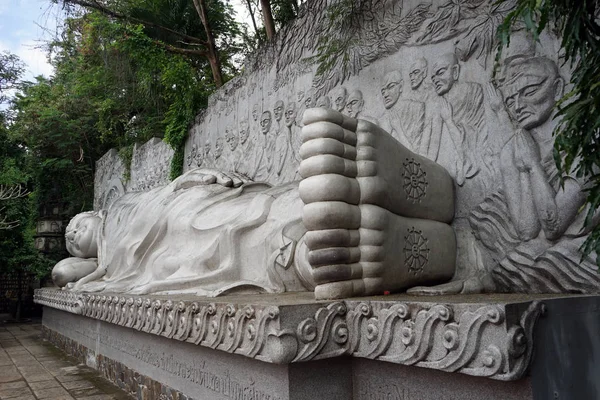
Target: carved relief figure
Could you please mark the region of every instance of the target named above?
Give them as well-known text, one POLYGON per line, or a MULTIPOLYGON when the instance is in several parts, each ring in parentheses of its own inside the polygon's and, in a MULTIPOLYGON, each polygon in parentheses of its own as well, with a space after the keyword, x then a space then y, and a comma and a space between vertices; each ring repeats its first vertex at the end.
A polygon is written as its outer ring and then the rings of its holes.
POLYGON ((333 102, 333 107, 335 110, 343 113, 345 109, 348 96, 346 88, 342 86, 338 86, 331 91, 329 95, 333 102))
POLYGON ((455 246, 454 234, 449 224, 453 215, 452 179, 440 166, 407 150, 386 132, 369 122, 347 118, 332 110, 315 109, 306 111, 301 182, 273 188, 263 184, 245 183, 236 175, 226 175, 213 170, 193 169, 166 186, 144 193, 129 193, 120 198, 101 216, 82 215, 75 218, 86 222, 86 229, 76 234, 71 230, 67 233, 72 239, 72 257, 58 263, 52 272, 59 282, 75 282, 68 285, 71 290, 137 294, 158 293, 191 293, 201 295, 217 295, 236 290, 277 292, 315 289, 317 299, 338 298, 400 290, 413 285, 446 280, 453 274, 455 246), (98 266, 91 274, 73 273, 73 265, 83 262, 98 266), (394 169, 377 167, 396 163, 398 159, 406 160, 403 175, 394 169), (357 163, 355 155, 364 153, 360 146, 368 146, 370 151, 363 163, 357 163), (347 164, 351 173, 340 170, 336 157, 347 164))
POLYGON ((414 151, 419 151, 425 120, 425 108, 424 104, 410 100, 400 98, 403 91, 403 80, 400 72, 396 70, 387 74, 384 79, 381 91, 385 107, 387 111, 382 118, 383 128, 387 130, 401 143, 408 148, 414 151))
POLYGON ((292 151, 292 155, 294 162, 294 166, 296 170, 301 160, 300 157, 299 150, 302 143, 301 135, 301 131, 296 122, 297 118, 296 104, 294 102, 290 102, 287 107, 285 111, 285 124, 287 129, 287 133, 291 146, 292 151))
POLYGON ((238 162, 235 167, 234 171, 250 179, 254 175, 256 168, 255 163, 256 133, 250 137, 250 130, 248 125, 248 121, 245 119, 239 123, 239 144, 237 148, 239 155, 238 162))
POLYGON ((425 103, 427 107, 428 101, 432 98, 433 90, 430 84, 425 81, 428 75, 428 61, 424 58, 418 58, 410 67, 409 72, 409 76, 411 91, 410 95, 412 99, 425 103))
POLYGON ((278 135, 282 128, 281 121, 282 119, 285 107, 284 103, 282 100, 278 100, 275 104, 273 110, 273 114, 275 121, 275 127, 274 127, 278 135))
POLYGON ((436 160, 438 155, 443 126, 447 128, 457 153, 456 166, 456 180, 459 186, 463 185, 466 178, 470 178, 477 174, 481 168, 483 162, 481 156, 486 149, 486 141, 487 133, 485 129, 483 101, 483 89, 479 84, 471 82, 459 82, 460 66, 455 53, 448 53, 439 57, 434 64, 431 77, 435 91, 441 100, 435 104, 439 111, 438 115, 433 117, 432 126, 429 137, 425 139, 429 158, 436 160))
POLYGON ((225 133, 225 141, 230 151, 230 154, 228 154, 227 159, 228 163, 227 168, 228 171, 237 171, 237 167, 240 161, 242 155, 238 147, 239 138, 231 126, 227 126, 225 133))
POLYGON ((258 141, 256 150, 257 154, 255 167, 256 169, 252 177, 254 181, 260 182, 267 181, 273 168, 275 137, 271 131, 272 125, 272 115, 270 111, 266 111, 262 113, 260 121, 261 130, 261 134, 258 141))
POLYGON ((186 159, 187 166, 190 167, 197 167, 196 163, 197 151, 198 151, 197 148, 196 144, 193 144, 191 149, 186 159))
POLYGON ((370 116, 363 114, 364 102, 363 95, 362 91, 358 90, 353 90, 348 96, 345 108, 345 114, 353 118, 359 118, 378 124, 378 121, 374 118, 370 116))
POLYGON ((485 199, 483 203, 472 211, 469 221, 483 247, 490 253, 494 263, 491 272, 476 274, 465 280, 460 280, 429 289, 416 290, 437 293, 463 293, 489 291, 501 291, 531 293, 595 293, 600 287, 600 279, 594 262, 595 254, 583 259, 579 250, 597 219, 587 228, 584 224, 586 211, 579 212, 584 203, 583 182, 574 176, 566 177, 562 186, 553 158, 552 113, 554 104, 561 97, 564 85, 556 63, 548 58, 530 55, 522 55, 508 60, 504 68, 499 94, 491 84, 488 89, 493 109, 507 131, 507 140, 500 154, 501 189, 485 199))

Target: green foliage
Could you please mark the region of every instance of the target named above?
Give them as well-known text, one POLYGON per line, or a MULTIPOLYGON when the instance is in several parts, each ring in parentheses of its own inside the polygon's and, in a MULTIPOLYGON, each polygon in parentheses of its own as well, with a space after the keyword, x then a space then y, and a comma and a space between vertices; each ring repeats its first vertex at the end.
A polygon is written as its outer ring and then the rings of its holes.
MULTIPOLYGON (((556 117, 558 121, 554 134, 556 139, 554 154, 559 169, 565 173, 575 172, 576 176, 587 178, 587 202, 589 206, 586 223, 590 223, 600 205, 600 31, 597 17, 600 11, 598 2, 594 0, 573 1, 569 0, 517 0, 515 7, 508 15, 499 30, 500 48, 497 59, 499 59, 502 49, 508 45, 512 28, 521 22, 537 38, 544 29, 553 28, 561 38, 561 44, 565 60, 573 70, 571 79, 572 89, 558 102, 556 117)), ((600 226, 596 226, 584 244, 583 249, 586 256, 595 250, 598 256, 597 262, 600 266, 600 226)))

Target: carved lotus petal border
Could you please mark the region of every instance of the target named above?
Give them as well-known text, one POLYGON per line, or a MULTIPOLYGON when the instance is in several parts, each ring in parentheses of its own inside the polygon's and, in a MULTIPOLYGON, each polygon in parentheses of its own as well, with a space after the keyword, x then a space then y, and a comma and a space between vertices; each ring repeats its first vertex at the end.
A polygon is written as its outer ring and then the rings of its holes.
POLYGON ((280 316, 284 307, 261 305, 223 303, 200 301, 176 301, 137 296, 115 295, 100 295, 66 292, 54 289, 38 289, 34 297, 35 303, 155 335, 278 364, 331 358, 347 354, 351 356, 504 380, 516 380, 524 375, 530 363, 533 349, 533 327, 544 310, 543 303, 533 301, 521 315, 517 324, 508 325, 504 306, 496 304, 440 304, 421 302, 413 303, 347 300, 293 309, 292 313, 305 312, 305 317, 293 325, 283 327, 280 316))

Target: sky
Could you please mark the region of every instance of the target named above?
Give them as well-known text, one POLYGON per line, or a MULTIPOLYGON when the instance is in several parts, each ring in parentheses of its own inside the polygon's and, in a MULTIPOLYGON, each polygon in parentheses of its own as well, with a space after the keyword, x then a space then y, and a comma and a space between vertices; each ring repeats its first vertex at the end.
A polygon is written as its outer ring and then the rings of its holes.
POLYGON ((52 76, 53 70, 47 61, 46 52, 43 47, 45 42, 52 38, 58 24, 62 19, 60 6, 52 4, 50 0, 0 0, 0 51, 9 51, 19 56, 26 65, 26 72, 23 78, 31 81, 36 75, 52 76))
MULTIPOLYGON (((44 43, 51 39, 63 17, 60 6, 52 3, 48 0, 0 0, 0 51, 9 51, 19 56, 26 66, 25 80, 33 80, 34 76, 43 75, 49 78, 53 72, 52 66, 48 63, 44 43)), ((238 21, 248 21, 249 15, 244 0, 230 0, 236 11, 238 21)))

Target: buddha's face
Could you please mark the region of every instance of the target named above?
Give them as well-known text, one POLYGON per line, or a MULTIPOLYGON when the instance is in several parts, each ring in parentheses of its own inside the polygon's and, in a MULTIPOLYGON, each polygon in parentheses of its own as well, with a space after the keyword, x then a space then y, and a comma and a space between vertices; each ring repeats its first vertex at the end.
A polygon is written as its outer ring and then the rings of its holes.
POLYGON ((261 131, 264 135, 265 134, 269 133, 271 127, 272 119, 270 111, 266 111, 262 114, 260 123, 261 127, 261 131))
POLYGON ((384 105, 386 109, 390 109, 395 105, 399 98, 402 92, 402 80, 400 75, 398 71, 394 71, 389 74, 385 77, 384 83, 381 89, 382 96, 384 101, 384 105))
POLYGON ((285 112, 285 123, 287 127, 291 127, 295 122, 297 114, 296 109, 295 103, 290 103, 287 108, 285 112))
POLYGON ((512 76, 509 83, 505 84, 502 89, 503 96, 505 104, 512 119, 523 129, 533 129, 543 124, 550 118, 557 99, 562 93, 563 82, 554 68, 544 61, 537 62, 534 60, 511 67, 515 70, 509 72, 512 76))
POLYGON ((433 65, 432 80, 436 93, 441 96, 449 92, 459 77, 460 66, 459 68, 458 61, 453 54, 448 54, 440 57, 440 59, 433 65))
POLYGON ((83 213, 77 215, 72 219, 67 228, 65 234, 67 251, 74 257, 85 258, 93 258, 98 256, 97 231, 101 221, 99 217, 90 213, 83 213))
POLYGON ((275 105, 273 110, 273 114, 276 120, 277 121, 281 121, 283 115, 284 109, 284 105, 283 101, 279 100, 275 103, 275 105))

